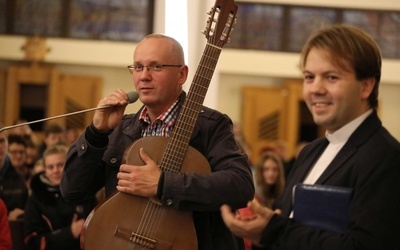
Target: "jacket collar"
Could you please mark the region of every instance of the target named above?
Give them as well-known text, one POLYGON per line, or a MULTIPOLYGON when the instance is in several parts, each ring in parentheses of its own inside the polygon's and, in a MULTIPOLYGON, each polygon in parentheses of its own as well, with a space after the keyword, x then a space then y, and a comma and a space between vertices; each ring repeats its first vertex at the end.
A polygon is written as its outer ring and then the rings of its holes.
MULTIPOLYGON (((130 121, 126 123, 126 124, 122 132, 133 140, 135 140, 141 137, 141 125, 139 121, 138 123, 140 115, 145 106, 143 105, 138 111, 137 113, 132 116, 129 117, 130 121)), ((183 90, 179 97, 178 108, 178 113, 179 113, 183 105, 184 101, 186 97, 186 94, 183 90)))
POLYGON ((349 139, 340 151, 321 176, 317 181, 316 184, 322 184, 328 180, 330 176, 334 174, 337 170, 341 168, 346 161, 353 155, 355 154, 360 146, 367 142, 367 141, 372 135, 375 131, 382 127, 382 124, 375 110, 371 115, 368 116, 354 132, 349 138, 349 139))

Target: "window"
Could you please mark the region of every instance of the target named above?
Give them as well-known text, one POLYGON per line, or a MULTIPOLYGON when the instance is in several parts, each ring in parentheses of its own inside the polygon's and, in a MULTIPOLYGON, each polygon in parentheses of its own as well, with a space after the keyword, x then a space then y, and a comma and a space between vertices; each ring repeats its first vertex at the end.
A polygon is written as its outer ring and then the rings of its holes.
POLYGON ((236 17, 237 22, 231 35, 230 43, 225 46, 229 48, 263 50, 293 52, 299 52, 306 40, 313 30, 325 25, 329 25, 337 23, 345 23, 357 26, 371 35, 379 45, 382 51, 383 57, 390 58, 400 58, 400 11, 369 10, 359 9, 349 9, 318 7, 286 5, 240 2, 237 2, 239 9, 236 17))
POLYGON ((146 35, 152 33, 154 4, 154 0, 44 0, 0 0, 0 32, 4 34, 17 35, 36 35, 50 37, 92 39, 138 42, 146 35))

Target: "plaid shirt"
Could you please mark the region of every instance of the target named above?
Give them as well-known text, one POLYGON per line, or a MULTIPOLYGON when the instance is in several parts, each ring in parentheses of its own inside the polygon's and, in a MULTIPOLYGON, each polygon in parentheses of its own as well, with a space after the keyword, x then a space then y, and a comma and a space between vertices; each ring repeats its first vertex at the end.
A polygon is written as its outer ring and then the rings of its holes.
POLYGON ((141 123, 142 133, 142 137, 151 136, 158 136, 169 137, 172 130, 174 126, 178 116, 178 99, 169 109, 158 117, 156 119, 152 124, 148 115, 147 107, 144 108, 141 113, 139 119, 141 123))

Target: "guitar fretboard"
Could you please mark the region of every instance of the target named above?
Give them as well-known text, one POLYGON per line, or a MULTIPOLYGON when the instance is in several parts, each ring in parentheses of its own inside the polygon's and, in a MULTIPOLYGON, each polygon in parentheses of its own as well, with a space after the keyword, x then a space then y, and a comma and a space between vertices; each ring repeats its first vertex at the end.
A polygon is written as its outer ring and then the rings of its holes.
POLYGON ((201 110, 206 94, 221 52, 221 48, 213 45, 207 44, 201 59, 195 75, 180 113, 160 164, 161 171, 172 172, 179 172, 187 150, 192 133, 198 117, 198 115, 201 110))

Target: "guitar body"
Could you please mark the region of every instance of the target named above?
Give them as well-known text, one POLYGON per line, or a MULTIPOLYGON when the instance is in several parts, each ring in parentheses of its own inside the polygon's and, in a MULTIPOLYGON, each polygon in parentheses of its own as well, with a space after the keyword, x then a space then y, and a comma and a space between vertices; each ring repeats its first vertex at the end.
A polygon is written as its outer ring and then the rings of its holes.
MULTIPOLYGON (((168 249, 185 250, 197 249, 197 238, 192 218, 191 212, 187 211, 178 210, 174 208, 161 205, 158 200, 135 196, 124 193, 117 192, 94 209, 85 222, 83 238, 84 246, 86 250, 115 249, 134 249, 143 250, 147 249, 166 250, 168 249)), ((134 142, 125 150, 124 159, 124 163, 135 165, 142 165, 144 164, 139 155, 139 149, 142 148, 149 154, 152 159, 159 163, 164 153, 170 137, 144 137, 134 142)), ((189 147, 181 168, 181 173, 210 173, 210 168, 209 163, 200 153, 193 148, 189 147)))

